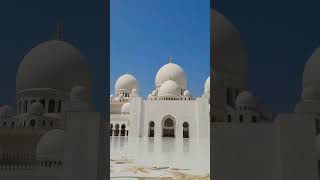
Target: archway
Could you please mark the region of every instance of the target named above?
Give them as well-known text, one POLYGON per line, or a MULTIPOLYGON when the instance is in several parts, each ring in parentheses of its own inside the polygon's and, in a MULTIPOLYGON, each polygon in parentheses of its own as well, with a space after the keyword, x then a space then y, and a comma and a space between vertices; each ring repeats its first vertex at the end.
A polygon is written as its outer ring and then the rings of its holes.
POLYGON ((175 123, 173 117, 169 116, 169 117, 164 118, 163 123, 163 137, 175 137, 175 123))
POLYGON ((121 134, 119 135, 124 136, 126 135, 126 126, 127 125, 123 124, 121 126, 121 134))
POLYGON ((189 126, 188 122, 184 122, 183 125, 183 138, 189 138, 189 126))
POLYGON ((155 124, 152 120, 150 123, 149 121, 149 135, 147 136, 151 137, 154 137, 154 128, 155 124))
POLYGON ((114 136, 118 136, 119 134, 119 124, 117 124, 116 123, 115 128, 114 136))

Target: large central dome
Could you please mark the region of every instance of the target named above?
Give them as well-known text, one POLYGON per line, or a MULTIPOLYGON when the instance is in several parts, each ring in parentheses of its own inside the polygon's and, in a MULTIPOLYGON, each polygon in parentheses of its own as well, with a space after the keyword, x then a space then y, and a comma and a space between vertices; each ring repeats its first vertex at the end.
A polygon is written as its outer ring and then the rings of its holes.
POLYGON ((21 63, 17 72, 16 81, 16 88, 17 92, 24 90, 36 88, 51 88, 63 91, 68 92, 76 85, 80 85, 91 89, 89 68, 88 64, 84 57, 79 50, 74 47, 70 44, 66 42, 58 40, 52 40, 43 43, 35 47, 26 55, 21 63))
POLYGON ((186 89, 187 85, 186 75, 185 74, 183 69, 178 65, 170 62, 170 63, 167 64, 161 67, 158 71, 156 75, 155 83, 157 88, 159 88, 162 84, 168 80, 171 80, 177 83, 182 89, 186 89))
POLYGON ((320 48, 317 48, 315 51, 306 63, 303 75, 303 87, 307 88, 308 87, 315 87, 319 88, 320 86, 320 70, 319 72, 320 64, 320 48))

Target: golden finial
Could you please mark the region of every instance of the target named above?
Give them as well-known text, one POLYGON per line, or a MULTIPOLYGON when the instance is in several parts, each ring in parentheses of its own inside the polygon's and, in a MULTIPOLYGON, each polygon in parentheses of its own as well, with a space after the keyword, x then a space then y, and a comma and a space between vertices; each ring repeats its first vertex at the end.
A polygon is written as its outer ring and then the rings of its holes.
POLYGON ((172 63, 173 61, 173 59, 171 55, 169 58, 169 63, 172 63))

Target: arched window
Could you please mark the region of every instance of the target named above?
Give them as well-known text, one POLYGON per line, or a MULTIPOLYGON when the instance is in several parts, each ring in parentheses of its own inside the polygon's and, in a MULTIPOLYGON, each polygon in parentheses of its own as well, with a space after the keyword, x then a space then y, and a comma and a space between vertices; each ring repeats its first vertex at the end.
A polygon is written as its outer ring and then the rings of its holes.
POLYGON ((46 108, 45 105, 46 107, 45 100, 46 99, 41 99, 40 102, 43 106, 44 110, 46 108))
POLYGON ((230 114, 228 114, 227 119, 228 122, 231 122, 232 120, 232 118, 230 114))
POLYGON ((114 135, 117 136, 119 135, 119 128, 120 128, 119 124, 116 124, 115 127, 115 131, 114 135))
POLYGON ((154 137, 154 129, 155 123, 152 121, 150 121, 149 124, 149 135, 147 136, 151 137, 154 137))
POLYGON ((6 127, 6 124, 8 123, 4 122, 3 123, 3 127, 6 127))
POLYGON ((163 124, 163 137, 175 137, 174 130, 174 123, 173 119, 169 118, 165 119, 165 120, 163 124))
POLYGON ((255 122, 253 123, 257 122, 256 116, 252 116, 252 122, 255 122))
POLYGON ((44 119, 42 122, 42 123, 43 128, 46 124, 44 119))
POLYGON ((184 122, 183 125, 183 138, 189 138, 189 126, 188 122, 184 122))
POLYGON ((51 120, 50 125, 51 128, 53 126, 53 122, 51 120))
POLYGON ((240 123, 244 122, 243 121, 243 115, 240 115, 239 118, 240 123))
POLYGON ((35 126, 36 122, 33 118, 30 122, 30 126, 33 127, 35 126))
POLYGON ((60 99, 58 102, 58 112, 61 112, 62 101, 60 99))
POLYGON ((21 113, 22 111, 22 102, 20 100, 18 107, 18 112, 21 113))
POLYGON ((49 100, 48 113, 53 113, 55 110, 55 101, 52 99, 49 100))
POLYGON ((28 109, 28 102, 29 101, 25 100, 23 105, 24 111, 24 113, 27 113, 28 109))
POLYGON ((11 127, 14 127, 15 123, 16 122, 12 122, 11 125, 11 127))
POLYGON ((126 132, 125 134, 126 130, 126 126, 127 125, 123 124, 121 126, 121 136, 125 136, 126 132))

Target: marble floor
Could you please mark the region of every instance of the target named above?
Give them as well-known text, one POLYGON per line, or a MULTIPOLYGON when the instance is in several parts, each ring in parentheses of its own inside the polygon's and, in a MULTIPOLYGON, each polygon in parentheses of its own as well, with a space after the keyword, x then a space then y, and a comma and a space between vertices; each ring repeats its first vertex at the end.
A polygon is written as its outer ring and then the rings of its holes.
POLYGON ((210 180, 210 139, 186 139, 164 138, 155 139, 153 138, 135 138, 119 136, 120 137, 110 137, 110 175, 111 179, 131 179, 143 180, 150 179, 173 180, 177 179, 190 180, 210 180))

